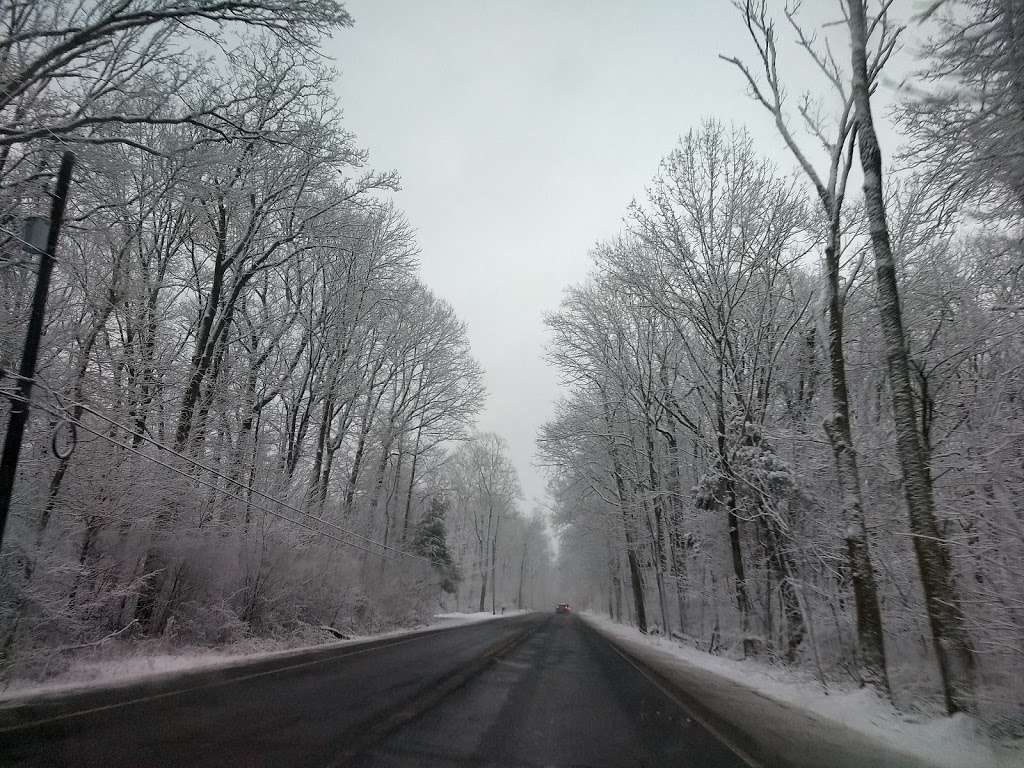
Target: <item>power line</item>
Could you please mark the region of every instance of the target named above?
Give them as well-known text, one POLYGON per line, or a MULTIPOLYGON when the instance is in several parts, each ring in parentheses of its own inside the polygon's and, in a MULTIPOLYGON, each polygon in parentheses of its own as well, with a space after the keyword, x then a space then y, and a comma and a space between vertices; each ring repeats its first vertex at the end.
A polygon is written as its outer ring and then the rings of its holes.
MULTIPOLYGON (((243 502, 270 515, 345 544, 385 559, 397 561, 401 558, 419 559, 432 563, 430 558, 401 550, 339 525, 260 491, 248 484, 241 483, 212 468, 167 447, 145 435, 134 431, 82 403, 74 403, 74 408, 79 408, 123 431, 149 443, 179 459, 228 483, 279 506, 379 548, 380 552, 340 537, 328 534, 302 522, 252 502, 251 497, 247 499, 183 471, 169 464, 91 428, 80 420, 69 416, 60 398, 52 388, 34 379, 34 364, 29 371, 11 375, 24 390, 21 395, 7 395, 12 402, 22 403, 26 411, 31 404, 30 388, 34 384, 44 387, 55 397, 65 413, 61 414, 45 406, 37 405, 39 409, 71 425, 169 470, 196 483, 243 502), (394 556, 385 553, 394 552, 394 556)), ((5 228, 0 228, 6 234, 34 251, 39 250, 17 234, 5 228)), ((61 168, 62 179, 65 175, 70 179, 70 153, 65 153, 61 168)), ((4 457, 5 476, 11 474, 9 486, 13 486, 13 470, 8 472, 8 452, 5 448, 4 457)), ((55 197, 61 204, 61 219, 63 215, 63 204, 67 202, 67 194, 58 192, 55 197)), ((67 146, 67 141, 48 130, 60 145, 67 146)), ((15 430, 8 430, 8 443, 15 430)), ((3 518, 6 518, 7 503, 3 507, 3 518)), ((9 503, 9 492, 3 496, 9 503)), ((16 451, 13 458, 16 464, 17 455, 16 451)), ((4 526, 0 523, 0 536, 4 526)))
MULTIPOLYGON (((326 526, 380 548, 382 552, 377 552, 356 543, 327 534, 253 502, 185 472, 131 446, 117 441, 105 434, 92 429, 80 421, 41 405, 35 406, 55 417, 82 429, 89 433, 170 470, 186 478, 274 516, 374 555, 397 562, 402 558, 422 560, 434 565, 431 558, 397 548, 342 526, 259 490, 248 484, 240 482, 201 462, 171 449, 144 433, 135 431, 81 402, 70 402, 66 407, 53 388, 41 381, 35 380, 36 384, 54 396, 65 410, 70 406, 77 407, 128 434, 136 436, 160 450, 169 454, 228 483, 296 513, 312 519, 326 526), (393 556, 383 552, 393 552, 393 556)), ((470 569, 489 564, 489 557, 468 562, 459 563, 460 567, 470 569)), ((7 376, 16 379, 25 378, 7 370, 7 376)), ((6 395, 12 399, 19 399, 10 394, 6 395)))
POLYGON ((73 405, 128 433, 133 435, 178 458, 229 483, 299 514, 309 517, 344 533, 380 547, 384 550, 390 550, 401 556, 417 558, 422 557, 391 546, 325 519, 306 510, 301 509, 246 484, 242 483, 199 461, 168 448, 158 441, 142 433, 134 431, 82 403, 73 403, 73 405))
MULTIPOLYGON (((343 527, 256 489, 250 485, 233 480, 214 469, 163 445, 154 439, 143 434, 134 432, 82 403, 72 403, 112 425, 120 428, 128 434, 137 435, 160 450, 168 453, 256 495, 329 527, 362 540, 383 550, 379 552, 357 543, 320 530, 226 490, 215 484, 205 481, 90 427, 79 420, 37 403, 32 406, 144 459, 163 467, 184 478, 216 491, 274 517, 299 526, 309 531, 354 548, 392 562, 401 562, 402 557, 424 561, 433 566, 432 558, 396 548, 367 536, 343 527), (395 552, 391 556, 384 552, 395 552)), ((463 569, 471 570, 483 565, 491 566, 489 557, 456 564, 463 569)), ((58 398, 52 388, 42 382, 36 381, 38 385, 58 398)), ((25 401, 11 393, 4 393, 8 398, 25 401)), ((7 375, 13 378, 24 378, 8 371, 7 375)))
MULTIPOLYGON (((83 410, 117 428, 155 446, 159 450, 166 452, 182 460, 227 482, 296 513, 313 519, 338 531, 379 547, 383 550, 391 551, 399 556, 429 560, 429 558, 394 547, 320 517, 306 510, 301 509, 257 489, 250 485, 242 483, 203 463, 167 447, 157 440, 141 432, 137 432, 81 402, 76 402, 69 404, 83 410)), ((35 381, 39 386, 51 393, 58 401, 63 409, 68 409, 53 388, 41 381, 35 381)), ((11 377, 21 379, 25 378, 11 372, 7 372, 11 377)), ((70 423, 74 423, 74 419, 64 419, 70 423)), ((150 459, 146 454, 139 454, 150 459)), ((247 498, 246 503, 252 504, 247 498)))
POLYGON ((38 253, 39 249, 38 245, 32 243, 22 237, 4 226, 0 225, 0 232, 1 232, 19 243, 28 250, 28 252, 34 256, 38 253))
MULTIPOLYGON (((249 500, 225 490, 214 484, 191 475, 157 458, 144 453, 103 433, 93 429, 79 420, 69 417, 43 405, 35 404, 34 407, 76 426, 91 434, 142 458, 161 466, 180 476, 242 502, 271 516, 296 525, 316 534, 393 562, 400 562, 400 558, 374 550, 357 543, 326 532, 264 506, 254 503, 249 500)), ((299 510, 300 514, 306 514, 310 517, 329 526, 338 527, 327 521, 299 510)), ((271 497, 267 497, 272 501, 290 509, 296 509, 271 497)), ((430 561, 424 557, 410 553, 401 553, 407 556, 430 561)), ((8 393, 10 399, 26 402, 23 398, 8 393)), ((377 545, 383 547, 382 543, 360 536, 377 545)), ((244 488, 256 491, 248 486, 236 483, 244 488)), ((163 448, 174 455, 181 455, 163 448)))

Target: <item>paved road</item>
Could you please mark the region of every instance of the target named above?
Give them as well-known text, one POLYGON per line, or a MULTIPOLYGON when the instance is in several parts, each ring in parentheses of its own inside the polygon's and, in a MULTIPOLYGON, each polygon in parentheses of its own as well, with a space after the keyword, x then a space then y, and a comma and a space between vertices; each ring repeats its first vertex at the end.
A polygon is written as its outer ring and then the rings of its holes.
POLYGON ((739 768, 745 764, 681 709, 678 704, 579 619, 571 616, 532 614, 345 650, 330 658, 286 663, 281 669, 134 702, 129 702, 0 732, 0 765, 129 767, 182 766, 651 766, 739 768))

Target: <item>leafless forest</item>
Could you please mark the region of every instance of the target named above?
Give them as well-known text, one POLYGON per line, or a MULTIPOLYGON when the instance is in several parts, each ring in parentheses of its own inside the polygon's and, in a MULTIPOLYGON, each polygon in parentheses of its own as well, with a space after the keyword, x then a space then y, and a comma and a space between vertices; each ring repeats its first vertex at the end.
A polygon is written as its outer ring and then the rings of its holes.
POLYGON ((56 169, 64 152, 74 152, 75 165, 31 398, 32 408, 4 542, 0 602, 0 647, 4 677, 43 677, 60 671, 76 654, 127 642, 209 646, 265 637, 301 642, 408 625, 432 615, 439 606, 498 611, 536 601, 551 562, 544 524, 519 513, 519 483, 500 437, 471 431, 485 393, 460 320, 417 276, 417 243, 401 212, 387 201, 398 174, 366 169, 366 154, 346 130, 332 85, 336 76, 319 50, 324 37, 352 22, 334 0, 84 2, 14 0, 2 4, 0 52, 0 276, 3 280, 0 342, 5 412, 24 405, 27 382, 17 374, 37 272, 25 219, 49 215, 56 169))
POLYGON ((872 4, 838 3, 838 24, 815 29, 800 9, 741 2, 735 10, 737 37, 722 54, 789 151, 790 168, 772 164, 726 114, 686 132, 626 214, 620 235, 594 247, 591 277, 567 291, 562 307, 547 319, 554 338, 550 354, 570 391, 539 439, 541 454, 553 469, 563 568, 572 573, 578 599, 651 632, 670 633, 704 649, 798 665, 822 681, 861 681, 901 707, 942 706, 948 712, 973 712, 998 729, 1019 731, 1024 713, 1024 517, 1024 447, 1021 222, 1024 215, 1024 167, 1020 158, 1024 6, 1013 1, 942 2, 909 23, 928 36, 891 116, 876 105, 891 58, 909 31, 872 4), (787 76, 813 71, 821 85, 803 96, 787 86, 787 76), (894 121, 899 143, 880 147, 875 121, 894 121))
POLYGON ((796 3, 724 2, 736 35, 709 48, 709 63, 729 68, 757 115, 773 125, 787 162, 771 161, 742 126, 743 116, 719 114, 688 127, 624 214, 618 235, 594 246, 592 271, 546 319, 564 395, 538 437, 538 461, 550 472, 551 521, 529 509, 503 437, 475 429, 486 394, 461 318, 419 278, 415 231, 392 201, 401 171, 374 170, 359 138, 346 129, 323 41, 353 22, 337 0, 0 0, 0 424, 30 409, 0 555, 0 677, 43 680, 85 655, 269 641, 294 644, 409 625, 443 610, 499 612, 565 600, 711 652, 768 661, 831 686, 866 685, 902 709, 974 714, 997 734, 1024 731, 1024 270, 1020 233, 1024 220, 1024 5, 1018 0, 952 0, 914 5, 915 16, 896 18, 891 2, 835 1, 828 24, 796 3), (61 164, 74 160, 35 370, 19 374, 46 231, 61 164))

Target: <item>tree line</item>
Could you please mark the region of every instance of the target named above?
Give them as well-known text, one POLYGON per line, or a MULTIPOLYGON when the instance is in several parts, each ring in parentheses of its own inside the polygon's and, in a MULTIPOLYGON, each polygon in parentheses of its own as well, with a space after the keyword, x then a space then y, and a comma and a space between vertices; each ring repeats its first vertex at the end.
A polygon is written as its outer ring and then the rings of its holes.
POLYGON ((450 483, 453 447, 469 438, 486 393, 461 320, 418 276, 418 248, 411 227, 387 197, 398 185, 397 173, 367 169, 367 154, 345 127, 322 42, 353 20, 335 0, 13 1, 0 17, 0 361, 5 395, 13 390, 34 280, 35 257, 24 241, 23 221, 46 213, 59 157, 72 150, 75 170, 36 374, 32 413, 0 566, 0 648, 4 676, 48 674, 61 666, 66 652, 97 647, 116 637, 215 645, 254 636, 342 634, 407 623, 427 617, 469 572, 493 581, 499 574, 540 569, 541 549, 505 496, 494 510, 494 527, 462 564, 452 561, 444 529, 479 512, 450 483))
POLYGON ((901 706, 932 699, 950 713, 973 712, 995 727, 1018 731, 1024 720, 1015 670, 1024 660, 1021 500, 1022 354, 1020 143, 1021 10, 1015 3, 940 2, 912 22, 928 38, 918 54, 919 75, 893 110, 901 141, 884 167, 877 126, 882 76, 907 29, 892 18, 890 4, 847 0, 830 6, 841 22, 816 27, 798 7, 750 1, 735 4, 747 51, 722 57, 772 124, 796 171, 789 174, 762 155, 745 129, 711 119, 688 132, 663 160, 644 197, 630 205, 620 234, 594 246, 591 276, 567 290, 560 309, 549 316, 550 358, 562 373, 567 393, 537 441, 551 475, 565 557, 580 601, 649 632, 670 634, 705 649, 804 666, 823 683, 852 679, 901 706), (798 95, 786 87, 798 64, 820 76, 820 88, 798 95))

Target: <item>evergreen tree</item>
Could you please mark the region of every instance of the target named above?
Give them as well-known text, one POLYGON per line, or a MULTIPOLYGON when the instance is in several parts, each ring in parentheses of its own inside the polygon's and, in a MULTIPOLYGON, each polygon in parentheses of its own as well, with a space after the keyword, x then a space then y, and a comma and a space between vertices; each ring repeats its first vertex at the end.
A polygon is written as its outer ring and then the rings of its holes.
POLYGON ((416 526, 412 544, 414 552, 429 558, 434 568, 441 576, 441 587, 444 592, 453 594, 462 577, 450 554, 447 543, 447 532, 446 523, 447 503, 435 496, 431 501, 430 509, 426 515, 416 526))

